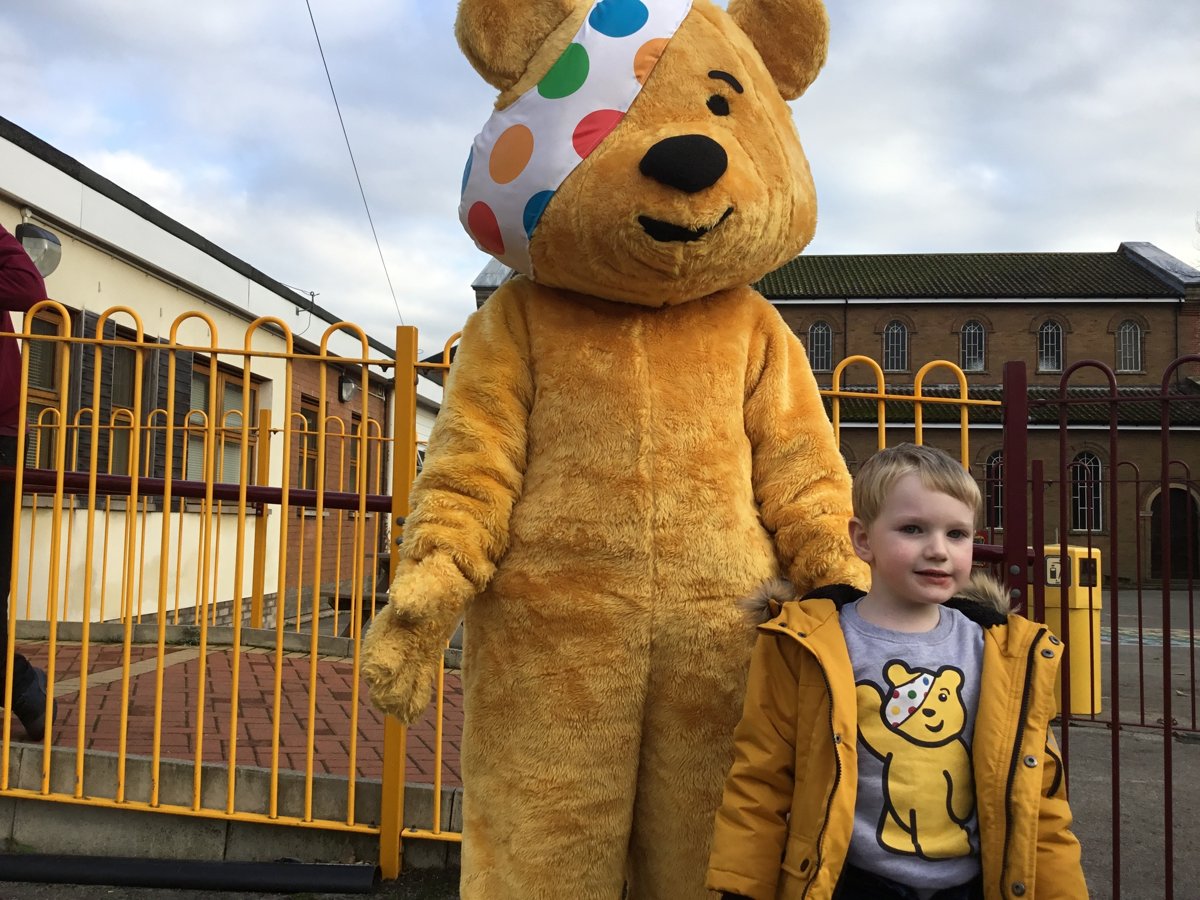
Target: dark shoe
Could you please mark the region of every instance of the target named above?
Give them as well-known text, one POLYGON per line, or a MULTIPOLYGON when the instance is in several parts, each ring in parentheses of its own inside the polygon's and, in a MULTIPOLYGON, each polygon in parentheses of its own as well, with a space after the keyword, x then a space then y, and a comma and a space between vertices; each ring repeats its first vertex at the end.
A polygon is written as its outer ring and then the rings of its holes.
POLYGON ((44 740, 46 717, 46 694, 47 678, 44 670, 33 668, 34 680, 21 691, 20 695, 13 698, 13 711, 20 720, 30 741, 39 742, 44 740))

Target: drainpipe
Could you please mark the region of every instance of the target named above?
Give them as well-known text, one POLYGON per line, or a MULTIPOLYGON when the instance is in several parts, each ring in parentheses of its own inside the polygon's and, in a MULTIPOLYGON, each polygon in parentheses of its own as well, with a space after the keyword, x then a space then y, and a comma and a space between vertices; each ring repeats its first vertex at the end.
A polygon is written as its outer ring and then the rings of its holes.
POLYGON ((250 891, 315 894, 320 893, 370 893, 379 882, 379 868, 369 864, 316 864, 287 860, 263 862, 186 860, 81 856, 0 854, 0 867, 5 881, 59 884, 97 885, 231 891, 250 891))

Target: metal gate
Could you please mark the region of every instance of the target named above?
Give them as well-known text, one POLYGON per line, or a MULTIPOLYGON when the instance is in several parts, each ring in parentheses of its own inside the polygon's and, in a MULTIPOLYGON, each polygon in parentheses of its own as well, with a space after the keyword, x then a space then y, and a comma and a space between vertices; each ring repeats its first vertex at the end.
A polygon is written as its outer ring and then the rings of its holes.
POLYGON ((1197 718, 1196 590, 1200 512, 1200 384, 1194 376, 1200 356, 1186 356, 1169 365, 1158 389, 1119 387, 1117 375, 1104 363, 1084 360, 1065 370, 1054 389, 1031 389, 1023 363, 1007 363, 1004 370, 1003 565, 1014 599, 1030 616, 1054 627, 1067 644, 1062 677, 1061 742, 1071 799, 1090 875, 1103 870, 1101 856, 1111 847, 1111 886, 1092 883, 1093 896, 1149 898, 1198 895, 1196 803, 1200 766, 1200 730, 1197 718))

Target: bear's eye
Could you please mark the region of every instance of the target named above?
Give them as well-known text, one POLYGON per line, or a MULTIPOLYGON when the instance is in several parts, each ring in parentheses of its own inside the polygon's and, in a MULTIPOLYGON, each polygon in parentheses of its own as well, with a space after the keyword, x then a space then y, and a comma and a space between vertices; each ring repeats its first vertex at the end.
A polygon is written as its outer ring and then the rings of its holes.
POLYGON ((730 113, 730 107, 727 99, 719 94, 713 94, 708 100, 707 105, 712 113, 719 116, 728 116, 730 113))
POLYGON ((939 701, 944 703, 949 699, 949 695, 947 691, 944 690, 939 693, 939 701))

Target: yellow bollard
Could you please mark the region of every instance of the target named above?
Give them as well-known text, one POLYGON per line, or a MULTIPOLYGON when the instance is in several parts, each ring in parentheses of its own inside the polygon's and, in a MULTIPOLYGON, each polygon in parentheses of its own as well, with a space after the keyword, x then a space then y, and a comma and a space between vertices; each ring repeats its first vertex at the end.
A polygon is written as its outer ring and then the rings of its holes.
POLYGON ((1070 675, 1070 704, 1064 708, 1062 696, 1062 669, 1056 684, 1056 699, 1059 709, 1074 716, 1094 716, 1101 712, 1100 616, 1102 607, 1100 576, 1101 556, 1099 549, 1067 545, 1067 561, 1062 561, 1060 545, 1045 546, 1045 623, 1053 633, 1068 642, 1067 663, 1070 675), (1063 611, 1067 613, 1067 632, 1064 636, 1063 611))

